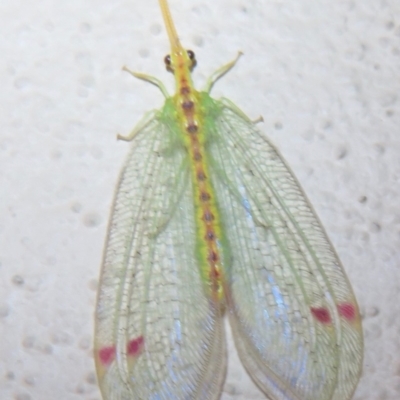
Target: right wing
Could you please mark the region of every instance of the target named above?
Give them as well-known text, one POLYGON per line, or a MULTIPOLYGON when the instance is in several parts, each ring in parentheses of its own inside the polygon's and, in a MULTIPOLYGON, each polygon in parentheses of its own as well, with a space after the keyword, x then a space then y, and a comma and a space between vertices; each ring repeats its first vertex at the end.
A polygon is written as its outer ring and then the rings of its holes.
POLYGON ((363 342, 360 317, 356 300, 342 266, 318 219, 294 176, 278 152, 243 113, 227 100, 218 101, 210 100, 215 117, 214 128, 209 137, 209 148, 212 177, 221 211, 222 220, 231 249, 232 263, 229 270, 227 296, 230 320, 240 358, 251 376, 270 398, 276 400, 349 400, 359 379, 362 364, 363 342))

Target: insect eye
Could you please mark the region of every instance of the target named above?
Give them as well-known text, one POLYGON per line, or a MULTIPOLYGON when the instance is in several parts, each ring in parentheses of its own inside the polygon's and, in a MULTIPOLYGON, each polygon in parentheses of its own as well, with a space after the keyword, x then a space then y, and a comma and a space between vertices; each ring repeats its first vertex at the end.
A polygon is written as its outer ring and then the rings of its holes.
POLYGON ((195 53, 191 50, 187 50, 187 52, 188 56, 191 61, 191 64, 190 69, 192 70, 195 66, 197 62, 195 57, 195 53))
POLYGON ((171 57, 172 56, 168 55, 166 57, 165 55, 164 61, 167 70, 173 72, 173 70, 171 66, 172 65, 171 61, 171 57))
POLYGON ((191 50, 187 50, 187 53, 190 59, 193 60, 195 59, 195 53, 191 50))

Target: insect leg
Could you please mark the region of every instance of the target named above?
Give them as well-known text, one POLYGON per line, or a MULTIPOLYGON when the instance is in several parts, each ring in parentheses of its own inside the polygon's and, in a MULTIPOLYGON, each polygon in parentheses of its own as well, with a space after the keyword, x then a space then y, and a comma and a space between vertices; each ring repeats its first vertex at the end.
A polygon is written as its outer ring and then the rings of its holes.
POLYGON ((206 83, 206 85, 204 89, 205 92, 209 93, 212 87, 217 80, 227 73, 230 69, 234 67, 239 58, 243 53, 239 51, 235 59, 228 63, 224 65, 214 72, 208 79, 206 83))
POLYGON ((260 116, 253 120, 248 117, 240 108, 236 106, 233 102, 226 98, 221 98, 220 100, 223 105, 228 108, 230 109, 240 116, 248 122, 255 124, 259 123, 264 122, 264 120, 262 116, 260 116))
POLYGON ((151 83, 159 88, 163 94, 165 98, 166 98, 170 97, 165 87, 162 82, 158 79, 152 76, 143 73, 131 71, 125 65, 122 69, 137 78, 151 83))
POLYGON ((156 118, 157 113, 158 112, 154 110, 146 113, 143 117, 132 130, 127 136, 122 136, 124 135, 117 134, 117 140, 131 141, 150 123, 156 118))

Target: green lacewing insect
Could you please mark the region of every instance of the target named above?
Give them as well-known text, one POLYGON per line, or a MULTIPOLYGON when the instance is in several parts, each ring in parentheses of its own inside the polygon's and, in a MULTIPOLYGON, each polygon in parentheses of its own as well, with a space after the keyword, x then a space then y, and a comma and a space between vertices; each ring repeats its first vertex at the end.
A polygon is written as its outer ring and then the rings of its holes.
POLYGON ((252 121, 230 101, 212 99, 209 93, 214 83, 234 66, 238 58, 217 70, 209 79, 203 91, 197 91, 192 84, 191 71, 196 63, 194 53, 181 47, 166 0, 159 0, 172 52, 165 58, 166 68, 174 74, 177 92, 171 97, 158 79, 144 74, 128 71, 136 77, 158 86, 166 98, 163 108, 147 114, 124 140, 133 141, 133 147, 123 168, 116 193, 105 248, 98 299, 94 350, 99 383, 104 400, 219 399, 226 373, 226 350, 223 315, 228 315, 236 346, 241 360, 251 377, 268 398, 275 400, 345 400, 351 398, 360 376, 363 354, 363 341, 360 315, 354 294, 336 253, 292 172, 273 145, 263 136, 252 121))

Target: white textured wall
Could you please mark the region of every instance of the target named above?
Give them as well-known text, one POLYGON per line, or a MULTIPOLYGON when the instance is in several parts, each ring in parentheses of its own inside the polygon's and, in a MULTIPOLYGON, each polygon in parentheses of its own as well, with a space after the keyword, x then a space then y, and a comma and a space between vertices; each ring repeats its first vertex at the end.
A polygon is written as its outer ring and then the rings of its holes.
MULTIPOLYGON (((156 88, 121 72, 122 64, 160 77, 172 89, 172 76, 166 73, 162 59, 169 50, 157 0, 38 0, 0 1, 0 189, 0 400, 95 400, 100 398, 95 379, 91 348, 96 288, 109 210, 117 176, 130 144, 115 141, 116 132, 127 133, 146 110, 162 106, 163 98, 156 88)), ((239 49, 245 53, 236 68, 215 86, 214 97, 227 96, 253 118, 262 115, 266 123, 259 125, 281 151, 297 175, 326 228, 348 272, 364 316, 365 348, 364 372, 354 399, 373 400, 395 400, 400 398, 400 215, 399 192, 400 170, 400 2, 396 0, 189 0, 171 0, 172 11, 183 44, 196 52, 199 63, 193 77, 200 86, 213 70, 234 57, 239 49)), ((223 399, 264 399, 244 373, 230 343, 230 368, 223 399)))

